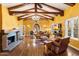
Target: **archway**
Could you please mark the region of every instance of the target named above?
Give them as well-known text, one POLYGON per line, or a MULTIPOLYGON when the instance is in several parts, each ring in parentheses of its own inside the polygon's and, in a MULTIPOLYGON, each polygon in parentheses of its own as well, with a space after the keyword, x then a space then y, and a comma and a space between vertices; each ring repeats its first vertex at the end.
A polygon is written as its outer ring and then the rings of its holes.
POLYGON ((40 31, 40 25, 38 24, 34 24, 33 30, 36 34, 37 33, 40 31))

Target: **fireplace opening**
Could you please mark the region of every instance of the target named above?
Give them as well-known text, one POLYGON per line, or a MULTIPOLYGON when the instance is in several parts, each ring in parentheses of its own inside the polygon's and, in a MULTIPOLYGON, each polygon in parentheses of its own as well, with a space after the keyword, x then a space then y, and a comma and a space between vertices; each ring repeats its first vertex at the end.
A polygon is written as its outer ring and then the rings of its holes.
POLYGON ((10 36, 12 37, 8 37, 8 45, 14 42, 15 42, 15 36, 10 36))

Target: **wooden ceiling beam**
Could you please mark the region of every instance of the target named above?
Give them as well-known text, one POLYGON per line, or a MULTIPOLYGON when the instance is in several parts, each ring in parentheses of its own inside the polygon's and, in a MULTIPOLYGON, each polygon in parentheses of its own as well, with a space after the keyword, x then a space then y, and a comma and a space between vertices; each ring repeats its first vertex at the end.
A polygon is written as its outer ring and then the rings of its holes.
MULTIPOLYGON (((44 12, 49 12, 45 10, 43 10, 45 9, 37 8, 40 10, 44 12)), ((52 16, 47 15, 47 16, 52 17, 52 16)), ((45 13, 44 15, 46 15, 45 13)))
MULTIPOLYGON (((32 15, 28 16, 23 18, 26 18, 33 16, 32 15)), ((18 18, 23 19, 22 17, 18 17, 18 18)))
MULTIPOLYGON (((48 18, 49 19, 46 15, 45 17, 41 15, 36 14, 38 15, 37 16, 43 17, 44 18, 48 18)), ((31 16, 25 17, 23 18, 26 18, 31 17, 36 15, 29 15, 31 16)), ((22 18, 23 17, 18 17, 18 18, 22 18)))
POLYGON ((44 9, 38 8, 37 9, 42 11, 45 12, 50 12, 45 10, 44 9))
MULTIPOLYGON (((43 19, 50 20, 48 18, 42 17, 41 16, 40 20, 43 19)), ((23 19, 31 19, 32 21, 31 17, 27 17, 29 18, 20 18, 23 19)))
POLYGON ((43 8, 41 5, 41 3, 37 3, 37 5, 39 8, 43 8))
MULTIPOLYGON (((39 15, 37 15, 41 17, 39 18, 44 18, 49 19, 49 18, 39 15)), ((33 15, 31 16, 26 17, 23 19, 28 18, 32 18, 30 17, 35 16, 33 15)))
POLYGON ((61 12, 62 12, 64 11, 60 9, 49 5, 44 3, 41 3, 44 5, 55 10, 57 10, 61 12))
POLYGON ((29 14, 25 14, 17 17, 21 17, 20 18, 25 16, 29 14))
MULTIPOLYGON (((50 20, 53 20, 54 19, 54 17, 50 17, 50 18, 48 18, 48 16, 47 15, 44 15, 44 16, 36 14, 39 16, 46 19, 50 19, 50 20), (44 17, 45 16, 45 17, 44 17)), ((24 17, 24 18, 21 17, 18 17, 19 20, 21 20, 21 19, 26 19, 26 18, 29 18, 36 15, 32 15, 27 17, 24 17)))
MULTIPOLYGON (((44 10, 42 10, 44 9, 36 8, 38 9, 45 12, 49 12, 44 10)), ((32 8, 25 11, 33 10, 35 8, 32 8)), ((49 17, 53 17, 48 15, 46 15, 48 14, 42 14, 49 17)), ((24 15, 18 17, 22 17, 27 15, 29 14, 26 14, 24 15)))
MULTIPOLYGON (((54 21, 54 17, 50 18, 47 18, 39 15, 41 18, 42 20, 42 18, 47 19, 54 21)), ((18 17, 18 20, 25 19, 26 19, 30 18, 34 15, 30 16, 24 18, 18 17)))
POLYGON ((37 12, 37 3, 35 3, 35 12, 37 12))
MULTIPOLYGON (((37 15, 39 16, 48 18, 48 16, 46 15, 37 15)), ((50 18, 51 18, 51 17, 50 16, 50 18)))
POLYGON ((29 13, 30 10, 34 10, 36 8, 31 8, 23 11, 28 11, 29 13))
MULTIPOLYGON (((31 8, 23 11, 11 11, 9 10, 10 15, 14 14, 15 13, 28 13, 26 14, 31 13, 35 13, 48 14, 52 14, 59 15, 57 14, 64 15, 63 11, 61 12, 49 12, 40 8, 37 8, 37 6, 39 3, 35 3, 35 8, 31 8), (35 12, 31 12, 28 10, 32 10, 35 9, 35 12), (37 12, 38 9, 42 11, 44 12, 37 12)), ((13 9, 21 7, 27 4, 25 3, 15 6, 9 8, 9 9, 13 9)), ((54 9, 58 10, 60 9, 58 9, 54 7, 54 9)), ((46 5, 48 4, 40 3, 42 4, 46 5)), ((51 8, 53 8, 52 6, 51 8)), ((29 4, 29 3, 28 2, 28 4, 29 4)), ((50 6, 50 5, 49 4, 49 6, 50 6)), ((23 14, 23 16, 24 16, 24 15, 23 14)))
MULTIPOLYGON (((46 14, 42 14, 43 15, 51 18, 53 17, 46 14)), ((28 15, 30 14, 25 14, 21 16, 17 16, 19 17, 23 17, 27 15, 28 15)))
POLYGON ((43 15, 51 18, 53 17, 46 14, 42 14, 43 15))
POLYGON ((31 4, 29 3, 24 3, 11 7, 7 8, 10 10, 19 8, 26 5, 31 4))
MULTIPOLYGON (((47 20, 51 20, 54 21, 54 17, 50 18, 48 18, 40 16, 41 18, 39 19, 43 19, 43 18, 47 20)), ((29 19, 34 15, 28 17, 22 18, 18 18, 19 20, 24 19, 29 19)))
POLYGON ((62 14, 59 12, 33 12, 21 11, 10 11, 9 10, 10 14, 17 13, 36 13, 47 14, 62 14))
POLYGON ((74 3, 63 3, 65 4, 72 7, 76 4, 74 3))

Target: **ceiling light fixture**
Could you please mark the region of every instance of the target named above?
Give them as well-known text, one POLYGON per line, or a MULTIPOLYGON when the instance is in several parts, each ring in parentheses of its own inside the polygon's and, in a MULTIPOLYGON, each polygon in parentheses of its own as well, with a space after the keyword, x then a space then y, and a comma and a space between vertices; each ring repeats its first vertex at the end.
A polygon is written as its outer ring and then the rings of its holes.
POLYGON ((36 15, 34 15, 33 17, 32 15, 32 20, 36 21, 40 20, 40 16, 36 15))

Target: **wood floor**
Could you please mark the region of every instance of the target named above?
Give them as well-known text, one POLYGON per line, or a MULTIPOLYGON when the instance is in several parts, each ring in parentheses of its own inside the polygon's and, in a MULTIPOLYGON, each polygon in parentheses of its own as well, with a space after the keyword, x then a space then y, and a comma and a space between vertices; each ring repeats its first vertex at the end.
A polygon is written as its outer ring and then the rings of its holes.
MULTIPOLYGON (((9 52, 4 52, 0 53, 1 56, 44 56, 44 51, 45 49, 43 44, 37 44, 33 43, 36 42, 32 39, 29 38, 31 37, 25 37, 22 43, 16 47, 16 48, 9 52)), ((69 56, 79 56, 79 51, 77 51, 74 49, 70 47, 68 47, 67 54, 69 56)))

